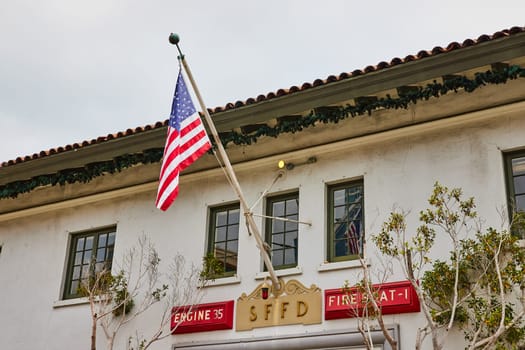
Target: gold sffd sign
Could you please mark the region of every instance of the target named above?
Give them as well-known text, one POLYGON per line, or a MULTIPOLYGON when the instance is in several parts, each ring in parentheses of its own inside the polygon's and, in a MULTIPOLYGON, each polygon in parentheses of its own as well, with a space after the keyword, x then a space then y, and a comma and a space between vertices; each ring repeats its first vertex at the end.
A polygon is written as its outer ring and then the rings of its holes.
POLYGON ((322 309, 321 305, 322 301, 321 291, 317 286, 313 285, 309 288, 307 288, 297 280, 290 280, 285 284, 281 279, 279 291, 272 287, 272 292, 266 301, 262 297, 262 283, 249 295, 243 294, 238 299, 236 309, 236 331, 249 330, 255 328, 282 325, 297 324, 312 324, 321 323, 322 319, 322 309))

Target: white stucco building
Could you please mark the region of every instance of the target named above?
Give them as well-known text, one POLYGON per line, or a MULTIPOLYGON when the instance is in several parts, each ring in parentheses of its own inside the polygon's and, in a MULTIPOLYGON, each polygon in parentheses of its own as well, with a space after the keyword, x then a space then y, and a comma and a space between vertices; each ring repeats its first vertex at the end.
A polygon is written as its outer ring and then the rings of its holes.
MULTIPOLYGON (((361 243, 379 228, 394 206, 412 211, 408 225, 417 225, 417 212, 423 208, 435 182, 462 188, 467 196, 475 196, 479 213, 489 225, 501 225, 500 211, 510 203, 517 209, 525 210, 525 156, 525 28, 515 28, 450 45, 346 73, 213 109, 211 114, 222 136, 228 142, 227 150, 248 202, 256 204, 252 211, 259 215, 283 215, 312 224, 272 224, 258 215, 254 218, 272 247, 277 273, 286 281, 294 279, 309 287, 315 283, 323 296, 326 290, 340 288, 345 280, 356 281, 361 273, 354 255, 363 253, 372 269, 380 267, 371 241, 362 252, 361 243), (476 74, 489 71, 507 76, 511 66, 523 75, 497 83, 489 81, 469 92, 460 76, 475 84, 476 74), (338 234, 338 218, 361 237, 356 246, 338 234), (257 201, 278 173, 277 162, 281 159, 292 165, 263 198, 257 201), (460 85, 444 94, 435 92, 454 81, 460 85), (244 137, 251 135, 258 140, 249 145, 244 137)), ((153 345, 151 349, 345 349, 363 344, 353 319, 327 317, 324 296, 319 312, 320 320, 311 324, 277 325, 240 330, 237 324, 249 322, 240 320, 238 297, 252 292, 267 276, 254 239, 248 232, 237 199, 213 156, 208 154, 197 160, 181 176, 179 197, 166 213, 154 207, 166 121, 77 144, 60 147, 2 163, 0 174, 0 349, 88 349, 91 323, 87 303, 75 293, 82 269, 82 258, 77 262, 76 254, 100 255, 115 262, 145 233, 155 244, 161 257, 167 259, 178 251, 197 265, 209 251, 226 264, 226 273, 206 288, 202 303, 234 301, 232 328, 173 335, 153 345)), ((415 329, 422 323, 422 314, 415 312, 387 315, 402 349, 413 349, 415 329)), ((145 314, 120 334, 115 347, 123 350, 132 329, 147 331, 155 321, 155 312, 145 314)), ((390 280, 402 281, 405 277, 397 270, 390 280)), ((380 349, 385 341, 376 333, 376 343, 380 349)), ((461 349, 460 337, 451 337, 454 345, 461 349)), ((104 337, 99 335, 99 349, 104 349, 104 337)), ((445 256, 448 250, 434 252, 445 256)))

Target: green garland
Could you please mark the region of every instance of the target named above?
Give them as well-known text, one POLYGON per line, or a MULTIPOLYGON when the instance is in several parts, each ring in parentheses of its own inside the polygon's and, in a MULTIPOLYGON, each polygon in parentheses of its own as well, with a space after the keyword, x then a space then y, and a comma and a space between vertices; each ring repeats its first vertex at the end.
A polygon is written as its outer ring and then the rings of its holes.
MULTIPOLYGON (((410 104, 415 104, 419 101, 425 101, 433 97, 437 98, 450 92, 456 92, 460 89, 470 93, 485 85, 503 84, 510 80, 525 76, 525 69, 516 65, 505 68, 478 73, 471 79, 464 76, 454 76, 441 83, 435 81, 423 87, 414 87, 394 98, 389 95, 375 100, 364 100, 344 106, 314 109, 307 115, 301 118, 285 119, 280 120, 275 126, 262 125, 253 132, 247 133, 233 131, 221 133, 221 141, 225 147, 231 143, 238 145, 250 145, 254 143, 260 138, 266 136, 275 138, 284 133, 295 133, 318 124, 336 123, 347 118, 363 115, 371 115, 372 111, 380 109, 407 109, 410 104)), ((163 148, 154 148, 138 153, 121 155, 110 160, 88 164, 83 167, 61 170, 55 173, 36 176, 28 180, 22 180, 13 182, 0 186, 0 199, 15 198, 20 194, 29 192, 39 186, 72 184, 73 183, 87 183, 95 178, 108 173, 112 174, 139 164, 144 164, 160 162, 163 154, 163 148)))
POLYGON ((36 176, 28 180, 22 180, 9 183, 0 187, 0 199, 9 198, 16 198, 19 194, 29 192, 35 188, 41 186, 52 185, 50 186, 78 183, 85 183, 89 182, 95 178, 108 173, 111 174, 124 170, 138 164, 158 163, 162 158, 163 154, 163 148, 153 148, 155 149, 146 150, 140 153, 126 154, 116 157, 111 160, 104 161, 88 164, 83 167, 61 170, 56 173, 36 176))
POLYGON ((318 123, 336 123, 344 119, 361 115, 371 115, 372 111, 380 109, 407 109, 410 104, 415 104, 419 101, 425 101, 433 97, 437 98, 452 91, 456 92, 461 89, 470 93, 483 86, 490 84, 504 84, 509 80, 513 80, 519 77, 525 77, 525 69, 515 65, 497 71, 491 70, 481 73, 476 73, 474 78, 470 79, 464 76, 456 76, 441 83, 436 81, 423 87, 417 87, 395 98, 388 96, 372 101, 366 101, 352 105, 328 108, 324 111, 314 110, 301 119, 290 121, 284 121, 273 127, 264 124, 254 132, 249 134, 229 132, 220 137, 223 144, 233 143, 237 145, 249 145, 256 142, 258 138, 265 136, 276 137, 282 133, 292 133, 299 132, 318 123))

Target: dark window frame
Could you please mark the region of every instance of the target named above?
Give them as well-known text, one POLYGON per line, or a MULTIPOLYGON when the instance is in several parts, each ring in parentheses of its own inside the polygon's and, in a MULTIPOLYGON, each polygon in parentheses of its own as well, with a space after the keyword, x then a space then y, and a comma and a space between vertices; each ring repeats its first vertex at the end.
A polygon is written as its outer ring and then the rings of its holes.
MULTIPOLYGON (((270 257, 273 267, 277 270, 297 267, 299 263, 298 259, 299 245, 299 227, 298 223, 289 222, 270 218, 266 218, 265 227, 265 241, 270 247, 270 257), (295 262, 286 264, 286 251, 294 249, 294 258, 295 262), (294 234, 295 231, 295 247, 287 247, 287 236, 294 234), (281 251, 280 259, 281 263, 276 266, 275 261, 276 257, 274 253, 276 251, 281 251), (276 225, 283 225, 283 231, 274 232, 274 221, 276 225), (274 236, 282 234, 282 243, 278 242, 274 243, 274 236), (279 245, 283 248, 275 249, 279 245)), ((280 202, 284 202, 284 216, 278 215, 287 218, 292 218, 294 220, 298 220, 299 214, 299 191, 294 191, 266 197, 266 216, 274 216, 273 209, 274 204, 280 202), (295 200, 297 209, 295 213, 286 213, 287 203, 290 200, 295 200)))
POLYGON ((71 233, 68 251, 67 267, 63 295, 63 300, 79 298, 83 296, 78 292, 78 288, 82 280, 86 273, 90 276, 94 276, 95 270, 103 266, 109 271, 111 271, 113 259, 116 236, 116 225, 113 225, 91 230, 71 233), (96 260, 101 249, 104 255, 104 259, 100 261, 96 260), (92 236, 91 248, 86 248, 88 241, 92 236), (77 281, 76 292, 72 292, 72 288, 75 281, 77 281), (112 243, 108 244, 110 236, 112 236, 112 243), (99 248, 99 242, 104 245, 99 248), (90 252, 88 257, 85 256, 88 251, 90 252), (83 246, 79 251, 79 244, 83 246), (80 261, 77 260, 80 253, 80 261), (104 240, 100 239, 104 236, 104 240), (76 273, 78 278, 75 278, 76 273))
MULTIPOLYGON (((326 237, 327 241, 327 249, 326 253, 328 262, 335 262, 353 260, 363 257, 363 245, 365 240, 364 219, 364 183, 363 179, 354 180, 327 185, 327 195, 326 199, 327 205, 327 232, 326 237), (347 202, 347 193, 348 189, 360 187, 361 191, 361 199, 352 203, 360 203, 359 236, 356 243, 359 254, 354 254, 336 255, 336 236, 334 208, 337 207, 345 207, 345 213, 350 203, 347 202), (335 205, 334 198, 335 191, 345 190, 345 199, 344 204, 335 205)), ((357 220, 346 220, 347 226, 349 221, 355 221, 357 220)))
MULTIPOLYGON (((513 214, 517 211, 516 204, 516 196, 525 197, 525 190, 522 192, 516 193, 515 182, 515 178, 525 178, 525 173, 521 174, 515 175, 513 169, 513 160, 521 158, 525 158, 525 149, 516 151, 508 152, 503 153, 505 172, 506 191, 507 199, 507 205, 509 217, 509 223, 513 218, 513 214)), ((521 209, 525 212, 525 207, 521 209)))
POLYGON ((213 278, 218 278, 231 277, 237 274, 238 268, 239 238, 240 212, 240 202, 209 207, 208 237, 207 254, 212 254, 217 260, 222 261, 224 270, 222 274, 213 276, 213 278), (230 255, 224 254, 224 259, 217 259, 217 255, 215 251, 215 246, 217 242, 225 242, 226 250, 228 246, 228 242, 237 241, 237 248, 235 258, 235 270, 227 270, 227 260, 230 255), (218 227, 226 227, 226 233, 225 240, 218 241, 216 240, 217 220, 217 214, 222 212, 227 212, 226 216, 227 220, 226 225, 221 225, 218 227), (235 225, 237 226, 236 238, 232 239, 228 236, 229 232, 228 228, 235 225), (230 222, 230 212, 235 210, 239 212, 236 222, 230 222))

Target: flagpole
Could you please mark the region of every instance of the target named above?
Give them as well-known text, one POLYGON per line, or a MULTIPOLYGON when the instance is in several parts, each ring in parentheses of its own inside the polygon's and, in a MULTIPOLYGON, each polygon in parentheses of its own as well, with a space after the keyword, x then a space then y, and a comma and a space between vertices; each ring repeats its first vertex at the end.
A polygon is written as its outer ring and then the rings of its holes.
POLYGON ((176 45, 180 55, 179 57, 192 86, 199 103, 209 129, 216 144, 219 155, 225 167, 226 173, 230 180, 231 185, 238 197, 245 216, 246 221, 250 230, 255 238, 258 247, 260 251, 274 287, 277 291, 280 285, 269 256, 266 250, 258 228, 253 217, 253 213, 248 205, 229 159, 226 153, 214 124, 201 96, 190 69, 178 44, 180 39, 178 35, 172 33, 169 38, 170 43, 176 45))

